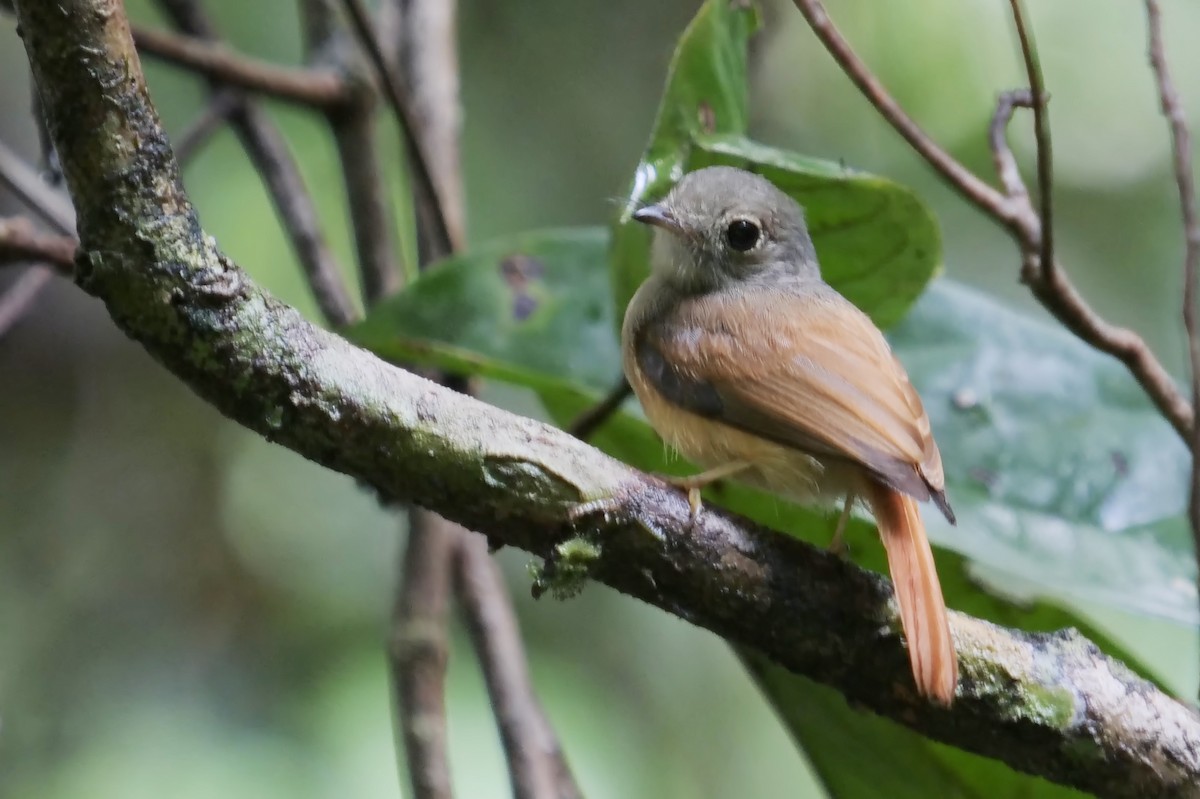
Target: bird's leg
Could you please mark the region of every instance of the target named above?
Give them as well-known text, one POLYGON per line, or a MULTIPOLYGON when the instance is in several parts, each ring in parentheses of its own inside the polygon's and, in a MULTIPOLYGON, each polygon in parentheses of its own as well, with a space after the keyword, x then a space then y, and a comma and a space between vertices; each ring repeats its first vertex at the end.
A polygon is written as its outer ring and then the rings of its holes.
POLYGON ((844 537, 845 528, 848 521, 855 497, 853 493, 847 493, 844 502, 834 534, 829 545, 829 550, 840 557, 844 558, 848 556, 848 547, 845 542, 844 537))
POLYGON ((712 483, 742 471, 752 465, 743 461, 733 461, 704 471, 698 474, 684 477, 666 476, 660 477, 666 482, 687 492, 690 511, 690 520, 694 524, 702 509, 701 490, 712 483))

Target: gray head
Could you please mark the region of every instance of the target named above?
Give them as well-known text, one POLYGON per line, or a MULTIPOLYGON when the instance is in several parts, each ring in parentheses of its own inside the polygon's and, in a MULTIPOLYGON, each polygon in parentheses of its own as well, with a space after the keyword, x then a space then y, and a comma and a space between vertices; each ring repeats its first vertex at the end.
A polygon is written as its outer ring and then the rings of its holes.
POLYGON ((662 202, 637 210, 632 218, 659 228, 653 255, 653 271, 681 287, 709 291, 735 281, 772 279, 784 276, 819 280, 819 269, 800 205, 762 176, 735 168, 718 166, 701 169, 684 176, 662 202))

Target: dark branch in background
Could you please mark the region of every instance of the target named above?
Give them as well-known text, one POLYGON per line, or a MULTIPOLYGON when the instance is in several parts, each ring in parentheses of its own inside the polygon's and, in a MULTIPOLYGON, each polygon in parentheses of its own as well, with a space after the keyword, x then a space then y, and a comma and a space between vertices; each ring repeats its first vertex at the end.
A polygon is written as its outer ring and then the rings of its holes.
POLYGON ((0 337, 4 336, 31 308, 44 287, 50 282, 53 272, 47 267, 35 266, 22 273, 0 296, 0 337))
MULTIPOLYGON (((1182 318, 1188 341, 1193 407, 1200 407, 1200 332, 1197 328, 1197 272, 1200 265, 1200 220, 1197 216, 1193 170, 1191 158, 1191 139, 1185 115, 1171 77, 1164 50, 1161 15, 1157 0, 1145 0, 1147 20, 1149 57, 1156 83, 1162 112, 1169 124, 1174 172, 1178 191, 1185 242, 1182 318)), ((1192 458, 1192 464, 1188 511, 1198 569, 1198 589, 1200 589, 1200 424, 1192 430, 1189 442, 1192 458)))
POLYGON ((47 264, 69 278, 73 270, 76 242, 73 237, 41 233, 29 219, 21 217, 0 218, 0 266, 16 263, 31 262, 47 264))
POLYGON ((615 413, 632 393, 632 388, 623 376, 616 386, 598 403, 582 413, 570 423, 567 429, 574 436, 585 441, 615 413))
POLYGON ((40 218, 62 235, 75 235, 75 214, 70 201, 64 192, 51 186, 41 179, 36 170, 0 141, 0 184, 11 192, 40 218))
MULTIPOLYGON (((465 242, 462 231, 451 230, 444 210, 446 206, 432 172, 433 159, 428 156, 430 141, 421 137, 421 128, 410 108, 400 80, 391 67, 373 28, 371 17, 362 0, 343 0, 343 4, 357 37, 362 44, 377 75, 386 97, 400 124, 413 186, 418 217, 418 234, 422 229, 432 239, 422 244, 420 262, 427 263, 461 248, 465 242)), ((401 24, 410 24, 406 18, 401 24)), ((414 39, 415 44, 422 44, 414 39)))
POLYGON ((393 688, 400 715, 397 726, 403 740, 414 799, 450 799, 453 794, 448 762, 447 729, 445 707, 445 675, 448 656, 448 645, 446 628, 451 574, 444 564, 450 563, 459 539, 459 529, 429 511, 417 509, 410 516, 410 531, 402 562, 402 572, 394 610, 389 658, 393 688))
POLYGON ((333 0, 301 0, 305 47, 309 64, 329 63, 354 90, 351 101, 342 107, 330 109, 326 116, 336 144, 348 205, 350 224, 354 234, 363 303, 366 309, 398 290, 403 282, 392 223, 394 211, 389 202, 377 134, 376 99, 370 72, 353 43, 341 28, 333 0))
MULTIPOLYGON (((1027 13, 1024 8, 1023 0, 1010 0, 1011 7, 1029 85, 1030 107, 1033 113, 1036 147, 1037 177, 1040 209, 1040 228, 1041 244, 1038 256, 1038 265, 1041 271, 1041 278, 1048 281, 1053 279, 1056 268, 1054 256, 1052 142, 1049 128, 1047 104, 1048 100, 1034 36, 1026 21, 1027 13)), ((1033 260, 1027 257, 1026 262, 1032 266, 1033 260)))
POLYGON ((0 141, 0 184, 59 234, 42 234, 30 220, 21 218, 0 219, 0 265, 25 262, 34 264, 11 283, 0 296, 0 337, 4 336, 35 304, 43 289, 50 284, 55 271, 69 276, 73 265, 75 216, 69 200, 63 192, 47 184, 35 170, 0 141))
POLYGON ((533 691, 518 624, 501 574, 490 557, 485 540, 479 536, 469 536, 460 541, 455 566, 455 584, 475 649, 479 656, 509 766, 514 799, 578 799, 582 795, 567 764, 559 743, 533 691))
MULTIPOLYGON (((257 172, 262 178, 322 313, 335 326, 344 326, 355 320, 358 315, 344 282, 342 270, 324 238, 315 206, 284 138, 263 109, 244 94, 240 94, 236 107, 230 112, 229 119, 257 172)), ((195 0, 159 0, 159 4, 174 24, 190 36, 208 40, 217 40, 216 30, 195 0)), ((210 89, 214 94, 235 91, 210 78, 210 89)))
MULTIPOLYGON (((504 580, 481 537, 420 508, 410 515, 410 560, 412 547, 429 548, 428 537, 454 538, 454 557, 425 557, 425 570, 459 574, 455 584, 471 630, 474 647, 488 686, 515 793, 516 799, 570 799, 581 796, 552 728, 536 700, 526 670, 522 642, 504 580)), ((461 123, 456 22, 457 3, 450 0, 394 0, 381 7, 380 14, 400 26, 395 60, 403 64, 403 84, 398 83, 373 31, 363 45, 375 53, 375 67, 382 82, 392 85, 393 105, 401 123, 418 125, 405 130, 413 145, 408 158, 430 158, 419 167, 410 165, 410 173, 426 172, 437 192, 413 191, 421 266, 428 266, 428 259, 448 255, 461 245, 465 232, 459 128, 461 123), (422 113, 405 117, 400 99, 410 100, 422 113)), ((427 760, 440 754, 435 750, 415 751, 407 749, 410 770, 438 768, 427 760)), ((401 714, 407 740, 409 727, 420 722, 402 705, 401 714)), ((413 679, 401 671, 399 679, 413 679)), ((396 623, 407 623, 402 614, 396 623)))
POLYGON ((792 0, 829 52, 866 98, 905 140, 963 197, 1007 229, 1015 239, 1022 254, 1022 276, 1036 298, 1067 329, 1094 348, 1121 360, 1170 424, 1185 441, 1191 440, 1194 417, 1193 407, 1142 338, 1133 331, 1106 322, 1088 305, 1057 262, 1051 269, 1033 270, 1024 267, 1035 257, 1040 257, 1043 249, 1042 224, 1025 191, 1018 195, 1003 194, 986 184, 932 141, 899 106, 835 27, 820 0, 792 0))
POLYGON ((116 323, 164 365, 229 417, 314 461, 357 478, 393 500, 415 500, 459 523, 560 563, 559 576, 579 572, 661 607, 736 643, 757 648, 784 667, 831 685, 856 703, 939 740, 1011 763, 1017 768, 1110 797, 1194 797, 1200 780, 1200 717, 1103 654, 1076 633, 1028 634, 951 613, 962 678, 953 709, 922 702, 912 683, 888 581, 827 553, 714 508, 694 521, 680 493, 610 458, 560 430, 496 409, 393 367, 319 328, 259 289, 203 232, 179 181, 179 172, 149 99, 118 0, 18 0, 19 22, 80 221, 79 285, 103 300, 116 323), (618 513, 587 518, 574 530, 562 522, 576 502, 614 496, 618 513))
POLYGON ((236 53, 216 41, 142 28, 133 28, 133 35, 139 51, 205 76, 215 82, 318 108, 338 107, 349 101, 349 89, 342 77, 334 72, 316 69, 287 68, 236 53))
POLYGON ((228 121, 231 115, 240 103, 241 94, 232 90, 221 90, 212 94, 208 102, 198 117, 192 121, 182 133, 171 142, 179 163, 186 165, 228 121))

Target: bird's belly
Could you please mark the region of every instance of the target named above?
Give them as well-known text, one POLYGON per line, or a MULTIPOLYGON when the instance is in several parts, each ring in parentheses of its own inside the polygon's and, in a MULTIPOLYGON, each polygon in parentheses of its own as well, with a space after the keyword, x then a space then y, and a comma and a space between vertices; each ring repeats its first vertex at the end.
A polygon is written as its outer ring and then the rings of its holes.
POLYGON ((708 469, 736 462, 751 464, 748 468, 733 475, 732 479, 802 502, 834 500, 856 492, 859 471, 846 462, 822 460, 797 449, 784 446, 679 408, 669 403, 651 388, 634 386, 649 422, 668 445, 702 468, 708 469))

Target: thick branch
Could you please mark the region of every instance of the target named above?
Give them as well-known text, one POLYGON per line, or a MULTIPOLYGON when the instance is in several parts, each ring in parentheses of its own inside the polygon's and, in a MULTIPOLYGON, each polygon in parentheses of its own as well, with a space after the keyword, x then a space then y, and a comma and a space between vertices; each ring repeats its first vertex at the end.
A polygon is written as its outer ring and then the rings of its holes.
POLYGON ((505 543, 563 561, 601 581, 735 641, 759 649, 785 667, 836 687, 853 702, 931 736, 1061 782, 1112 797, 1194 797, 1200 794, 1200 717, 1070 632, 1048 635, 1008 630, 954 612, 951 619, 963 677, 955 704, 948 710, 921 701, 912 685, 889 583, 814 547, 717 510, 707 510, 693 526, 682 495, 552 427, 493 408, 390 366, 317 327, 255 286, 203 233, 179 182, 178 170, 149 101, 118 0, 19 0, 17 6, 28 52, 81 222, 80 285, 104 301, 116 322, 194 390, 231 418, 312 460, 360 479, 390 498, 413 500, 505 543), (588 517, 573 530, 562 521, 575 502, 616 496, 615 515, 588 517))

